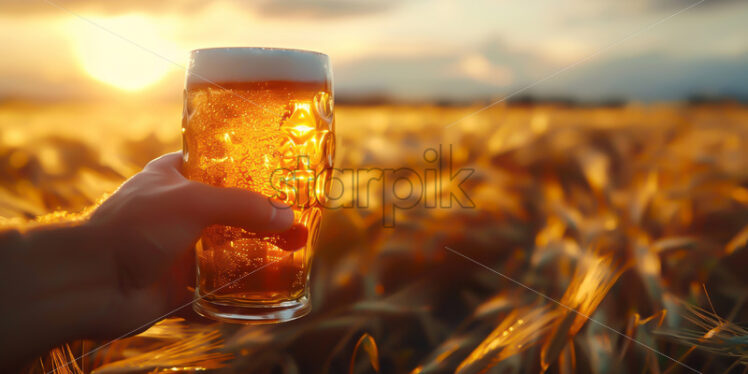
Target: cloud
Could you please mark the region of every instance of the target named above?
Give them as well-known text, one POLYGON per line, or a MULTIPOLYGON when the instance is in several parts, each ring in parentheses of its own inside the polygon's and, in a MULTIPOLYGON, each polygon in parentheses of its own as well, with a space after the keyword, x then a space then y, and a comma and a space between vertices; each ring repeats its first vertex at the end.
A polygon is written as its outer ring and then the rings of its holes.
POLYGON ((253 6, 256 11, 262 15, 276 17, 309 18, 332 18, 346 16, 359 16, 375 14, 390 10, 396 6, 399 2, 392 0, 374 0, 370 1, 366 0, 264 0, 253 6))
POLYGON ((366 94, 391 95, 398 98, 415 99, 440 99, 467 100, 498 96, 519 82, 527 81, 549 66, 540 55, 527 50, 511 47, 498 38, 493 38, 471 49, 463 49, 453 52, 442 51, 437 53, 402 56, 370 56, 335 65, 335 75, 336 91, 345 96, 366 96, 366 94))
MULTIPOLYGON (((360 97, 384 95, 409 99, 463 100, 497 98, 513 93, 546 78, 566 66, 549 60, 544 52, 515 48, 495 39, 474 48, 452 54, 445 52, 433 55, 411 56, 373 56, 359 59, 335 66, 336 90, 341 97, 360 97)), ((675 55, 659 51, 646 51, 633 54, 612 56, 602 59, 594 59, 542 82, 523 92, 522 95, 565 97, 592 102, 613 98, 631 99, 649 101, 683 99, 695 94, 729 95, 748 100, 748 88, 744 84, 748 79, 748 52, 736 55, 692 56, 675 55)))
POLYGON ((741 98, 748 98, 748 88, 744 84, 748 79, 748 53, 736 56, 694 57, 690 58, 674 56, 658 52, 647 52, 629 56, 621 56, 587 63, 563 74, 533 89, 534 94, 561 95, 571 96, 583 100, 597 100, 614 97, 642 100, 679 100, 695 94, 731 95, 741 98))
POLYGON ((455 67, 456 73, 475 80, 498 86, 507 86, 512 82, 513 78, 512 72, 504 66, 494 64, 481 54, 474 53, 461 58, 455 67))
POLYGON ((12 13, 18 14, 57 13, 63 11, 62 8, 75 12, 90 12, 106 14, 118 14, 132 12, 143 12, 143 11, 155 13, 166 12, 189 12, 202 9, 207 2, 199 0, 184 0, 180 1, 170 0, 159 1, 145 0, 108 0, 104 1, 90 0, 44 0, 34 1, 0 0, 0 12, 7 14, 12 13))
POLYGON ((688 9, 688 12, 695 12, 706 11, 739 5, 745 5, 745 0, 642 0, 628 1, 609 0, 603 3, 598 3, 600 9, 604 9, 609 12, 641 14, 658 13, 673 13, 688 9))
POLYGON ((60 12, 60 7, 75 12, 89 12, 112 15, 131 12, 160 13, 188 13, 201 10, 207 5, 221 2, 254 11, 263 16, 283 18, 299 18, 320 19, 347 16, 360 16, 380 13, 394 8, 399 2, 392 0, 380 0, 376 1, 358 0, 260 0, 254 2, 245 2, 237 0, 226 0, 210 2, 199 0, 162 0, 158 1, 148 0, 39 0, 26 1, 11 0, 0 0, 0 11, 4 13, 23 14, 31 14, 60 12))
MULTIPOLYGON (((641 2, 645 5, 644 8, 651 10, 671 10, 676 11, 694 5, 700 1, 698 0, 649 0, 641 2)), ((720 6, 731 4, 745 4, 745 0, 704 0, 703 2, 693 7, 693 9, 703 8, 704 9, 720 6)))

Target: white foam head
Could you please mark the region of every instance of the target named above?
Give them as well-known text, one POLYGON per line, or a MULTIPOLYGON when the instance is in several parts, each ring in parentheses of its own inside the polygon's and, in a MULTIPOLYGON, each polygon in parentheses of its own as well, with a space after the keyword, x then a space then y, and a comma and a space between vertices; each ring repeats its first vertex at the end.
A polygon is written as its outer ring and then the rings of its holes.
POLYGON ((331 71, 329 57, 325 54, 309 51, 286 49, 239 47, 237 48, 217 48, 199 49, 191 51, 187 83, 210 83, 267 81, 274 80, 308 82, 323 82, 331 80, 331 71))

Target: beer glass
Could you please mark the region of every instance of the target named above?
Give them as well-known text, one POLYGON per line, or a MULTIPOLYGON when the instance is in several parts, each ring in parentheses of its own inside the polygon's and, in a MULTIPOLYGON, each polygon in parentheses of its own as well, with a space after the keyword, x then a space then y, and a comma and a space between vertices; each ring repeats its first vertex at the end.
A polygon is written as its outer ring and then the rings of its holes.
POLYGON ((185 86, 182 130, 183 138, 183 172, 187 178, 217 186, 245 188, 291 205, 294 212, 294 223, 304 225, 308 232, 306 244, 295 252, 284 251, 279 243, 280 236, 248 232, 240 228, 218 225, 207 226, 196 245, 197 267, 196 301, 193 308, 201 315, 229 322, 266 323, 289 321, 310 312, 309 281, 311 260, 318 237, 322 206, 327 195, 335 149, 332 78, 329 57, 320 53, 297 50, 261 48, 212 48, 192 51, 185 86))

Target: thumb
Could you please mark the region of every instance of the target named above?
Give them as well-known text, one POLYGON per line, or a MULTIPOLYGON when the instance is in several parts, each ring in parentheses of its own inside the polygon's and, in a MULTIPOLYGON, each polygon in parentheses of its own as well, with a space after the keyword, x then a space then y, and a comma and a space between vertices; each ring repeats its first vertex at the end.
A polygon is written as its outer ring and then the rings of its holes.
POLYGON ((293 225, 294 214, 291 208, 258 193, 238 188, 218 187, 196 182, 189 182, 184 197, 189 213, 201 218, 204 225, 217 224, 239 227, 251 232, 280 232, 288 229, 293 225))

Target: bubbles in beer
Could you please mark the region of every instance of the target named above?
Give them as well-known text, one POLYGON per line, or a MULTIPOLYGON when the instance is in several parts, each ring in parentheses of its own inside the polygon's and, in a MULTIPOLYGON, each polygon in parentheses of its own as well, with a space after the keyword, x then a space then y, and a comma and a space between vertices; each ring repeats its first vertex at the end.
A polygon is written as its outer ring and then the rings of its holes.
POLYGON ((333 129, 332 100, 325 83, 253 82, 220 85, 229 89, 207 85, 188 87, 183 122, 183 138, 185 154, 184 172, 188 178, 218 186, 246 188, 283 201, 293 207, 296 220, 307 228, 308 236, 305 248, 290 254, 278 247, 277 237, 251 233, 239 228, 217 225, 206 228, 198 244, 198 264, 201 275, 199 287, 202 294, 218 290, 208 297, 218 300, 238 299, 268 302, 294 299, 303 292, 309 272, 312 250, 318 236, 321 208, 328 190, 335 150, 333 129), (268 266, 250 276, 245 276, 264 266, 268 266))

